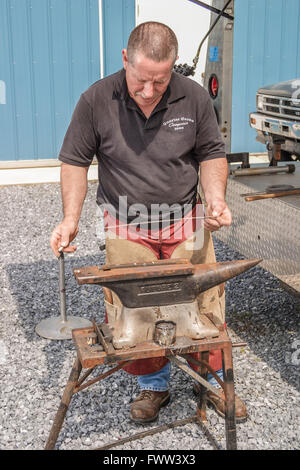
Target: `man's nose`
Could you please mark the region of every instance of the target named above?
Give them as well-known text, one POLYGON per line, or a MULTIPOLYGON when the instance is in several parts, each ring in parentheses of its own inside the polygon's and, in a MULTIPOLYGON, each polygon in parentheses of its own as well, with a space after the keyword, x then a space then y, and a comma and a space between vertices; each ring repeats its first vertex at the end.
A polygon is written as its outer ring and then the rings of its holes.
POLYGON ((143 93, 146 98, 151 98, 153 96, 154 92, 154 87, 152 82, 146 82, 144 85, 143 93))

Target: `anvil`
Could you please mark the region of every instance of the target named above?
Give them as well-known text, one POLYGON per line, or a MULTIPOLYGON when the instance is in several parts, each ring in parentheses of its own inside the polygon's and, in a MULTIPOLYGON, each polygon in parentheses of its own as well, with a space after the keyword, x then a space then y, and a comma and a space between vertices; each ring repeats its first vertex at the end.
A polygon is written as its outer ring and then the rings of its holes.
POLYGON ((110 289, 116 293, 124 306, 131 308, 170 305, 191 302, 201 293, 234 277, 246 271, 259 263, 262 259, 243 260, 195 265, 184 259, 164 260, 148 263, 140 263, 121 265, 104 265, 100 267, 94 266, 74 269, 74 274, 79 284, 97 284, 110 289))
POLYGON ((184 259, 176 259, 172 260, 159 260, 155 262, 115 265, 92 266, 74 269, 74 274, 79 284, 97 284, 110 289, 118 296, 124 307, 108 318, 109 326, 113 332, 113 344, 115 348, 133 346, 139 342, 153 339, 155 324, 158 320, 167 319, 176 323, 178 335, 198 339, 208 336, 212 337, 218 335, 218 329, 202 319, 198 307, 197 298, 199 294, 232 278, 244 272, 253 267, 261 261, 260 259, 240 260, 207 264, 193 264, 189 261, 184 259))

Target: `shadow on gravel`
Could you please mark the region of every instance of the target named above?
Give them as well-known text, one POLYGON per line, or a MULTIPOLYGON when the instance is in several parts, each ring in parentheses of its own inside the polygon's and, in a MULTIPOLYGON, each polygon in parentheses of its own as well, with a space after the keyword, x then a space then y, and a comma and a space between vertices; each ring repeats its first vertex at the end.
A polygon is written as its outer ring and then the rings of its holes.
MULTIPOLYGON (((298 390, 300 389, 300 376, 299 372, 300 358, 300 331, 299 327, 300 299, 288 293, 281 285, 278 279, 263 269, 259 265, 247 272, 231 280, 226 282, 226 318, 227 326, 239 337, 239 341, 246 342, 253 353, 258 357, 257 370, 261 368, 259 360, 265 362, 287 382, 298 390)), ((237 259, 245 259, 245 257, 234 251, 221 242, 215 240, 215 245, 217 261, 223 261, 237 259)))
MULTIPOLYGON (((35 342, 40 341, 45 342, 44 351, 47 358, 49 377, 44 379, 47 387, 57 385, 57 375, 61 373, 59 365, 64 363, 65 351, 76 350, 72 340, 51 340, 40 337, 35 330, 40 321, 47 318, 60 317, 59 270, 59 262, 55 259, 51 261, 41 261, 25 264, 9 264, 6 269, 9 278, 11 294, 15 302, 20 324, 24 331, 26 342, 35 342)), ((83 266, 103 264, 104 256, 100 254, 82 257, 65 256, 66 309, 67 317, 72 316, 90 319, 94 318, 98 321, 104 321, 104 301, 101 287, 93 285, 78 286, 73 273, 73 269, 83 266)))

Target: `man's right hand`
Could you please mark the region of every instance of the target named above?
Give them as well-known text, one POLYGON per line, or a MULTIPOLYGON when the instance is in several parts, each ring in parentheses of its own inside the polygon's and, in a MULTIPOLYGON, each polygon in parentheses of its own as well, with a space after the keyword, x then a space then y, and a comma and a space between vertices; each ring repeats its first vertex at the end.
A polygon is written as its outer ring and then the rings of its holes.
POLYGON ((50 241, 50 245, 55 256, 59 258, 61 249, 65 252, 73 253, 78 248, 75 246, 70 246, 70 244, 76 236, 78 232, 78 225, 83 204, 87 190, 87 179, 88 167, 80 167, 63 163, 61 167, 61 183, 64 219, 53 231, 50 241))
POLYGON ((74 245, 70 246, 70 244, 76 236, 78 232, 78 226, 73 221, 64 219, 53 231, 51 236, 50 243, 51 248, 56 257, 59 257, 61 251, 65 252, 72 253, 77 250, 77 246, 74 245))

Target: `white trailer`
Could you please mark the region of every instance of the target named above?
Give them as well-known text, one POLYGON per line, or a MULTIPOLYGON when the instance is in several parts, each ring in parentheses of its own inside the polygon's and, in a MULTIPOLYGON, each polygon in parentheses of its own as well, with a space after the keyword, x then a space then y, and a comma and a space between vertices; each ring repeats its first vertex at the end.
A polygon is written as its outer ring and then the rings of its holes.
MULTIPOLYGON (((216 232, 215 236, 226 244, 245 256, 250 258, 257 257, 263 258, 261 266, 277 277, 287 289, 295 295, 300 296, 300 194, 296 194, 295 188, 300 191, 300 162, 290 158, 288 162, 281 160, 287 153, 278 151, 272 153, 273 157, 271 164, 249 164, 247 149, 241 154, 230 154, 231 142, 232 74, 234 19, 234 0, 231 0, 225 12, 232 17, 223 17, 214 28, 209 37, 204 84, 212 97, 221 132, 226 146, 227 157, 230 164, 230 173, 227 190, 227 201, 233 215, 233 222, 231 226, 216 232), (245 194, 257 192, 266 193, 256 200, 247 202, 245 194), (286 190, 288 195, 277 197, 280 191, 286 190), (239 160, 241 163, 239 172, 235 172, 239 160), (288 194, 289 189, 294 192, 288 194)), ((227 4, 227 0, 213 0, 212 6, 220 10, 227 4)), ((215 21, 212 14, 211 22, 215 21)))

